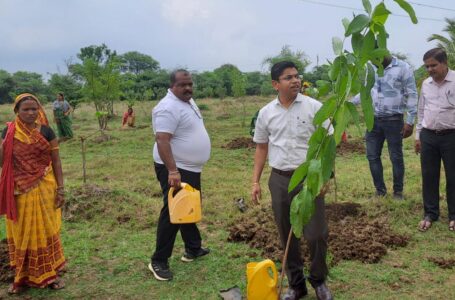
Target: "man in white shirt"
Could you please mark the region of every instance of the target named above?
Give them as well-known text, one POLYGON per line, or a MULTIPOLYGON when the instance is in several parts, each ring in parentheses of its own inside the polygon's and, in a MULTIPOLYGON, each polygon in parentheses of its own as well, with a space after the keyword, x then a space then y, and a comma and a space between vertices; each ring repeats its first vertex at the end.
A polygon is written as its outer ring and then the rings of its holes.
POLYGON ((455 71, 448 69, 446 52, 440 48, 435 48, 426 52, 423 58, 425 66, 430 76, 422 84, 418 108, 418 122, 416 128, 416 134, 415 149, 416 153, 420 153, 422 177, 422 189, 424 208, 424 217, 419 226, 420 231, 425 231, 429 229, 434 221, 439 219, 439 190, 441 159, 443 163, 446 177, 446 194, 448 208, 449 230, 455 232, 455 107, 455 71))
MULTIPOLYGON (((286 246, 288 236, 291 229, 290 218, 290 205, 293 198, 298 192, 299 188, 288 194, 288 185, 294 170, 306 160, 309 138, 316 129, 313 124, 313 119, 322 104, 314 99, 300 94, 301 81, 295 63, 284 61, 275 64, 271 70, 273 88, 278 91, 278 97, 260 110, 256 124, 254 140, 257 144, 254 161, 252 192, 252 201, 257 204, 261 194, 260 179, 267 157, 272 170, 269 181, 269 187, 272 199, 272 206, 282 245, 286 246)), ((316 205, 315 213, 309 223, 304 227, 304 236, 309 245, 311 259, 310 274, 308 278, 315 291, 318 299, 332 299, 331 293, 325 284, 325 280, 328 272, 326 261, 328 230, 326 221, 323 195, 319 195, 315 201, 316 205)), ((308 293, 303 272, 303 263, 300 252, 299 240, 292 234, 286 267, 287 274, 290 287, 283 299, 289 300, 300 299, 308 293)))
POLYGON ((153 152, 155 171, 163 193, 163 205, 158 222, 156 244, 156 249, 151 259, 149 268, 157 280, 164 281, 171 280, 173 276, 169 268, 168 261, 171 255, 177 232, 180 230, 185 246, 185 252, 180 260, 188 262, 209 253, 209 249, 201 248, 201 236, 196 224, 171 224, 168 205, 168 194, 170 187, 180 188, 180 183, 184 182, 199 190, 201 189, 201 173, 203 165, 209 160, 211 147, 209 137, 204 125, 201 113, 192 97, 193 82, 190 73, 185 70, 180 69, 171 73, 170 80, 170 88, 166 96, 157 104, 152 113, 152 122, 155 135, 155 142, 153 152))

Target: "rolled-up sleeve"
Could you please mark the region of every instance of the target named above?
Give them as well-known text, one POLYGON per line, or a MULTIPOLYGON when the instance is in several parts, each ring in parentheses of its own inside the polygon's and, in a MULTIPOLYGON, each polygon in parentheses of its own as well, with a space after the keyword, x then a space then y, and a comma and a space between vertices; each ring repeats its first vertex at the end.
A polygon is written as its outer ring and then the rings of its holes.
MULTIPOLYGON (((416 133, 415 138, 416 140, 420 140, 420 133, 422 129, 422 123, 424 115, 424 108, 425 102, 424 97, 422 91, 421 92, 418 103, 417 121, 416 126, 416 133)), ((422 87, 423 89, 423 84, 422 87)))
POLYGON ((407 99, 407 124, 414 124, 417 112, 417 103, 418 101, 417 90, 412 68, 408 66, 405 70, 404 75, 404 95, 407 99))
POLYGON ((267 130, 267 126, 263 110, 260 110, 256 123, 254 135, 253 140, 256 143, 268 143, 269 139, 269 134, 267 130))

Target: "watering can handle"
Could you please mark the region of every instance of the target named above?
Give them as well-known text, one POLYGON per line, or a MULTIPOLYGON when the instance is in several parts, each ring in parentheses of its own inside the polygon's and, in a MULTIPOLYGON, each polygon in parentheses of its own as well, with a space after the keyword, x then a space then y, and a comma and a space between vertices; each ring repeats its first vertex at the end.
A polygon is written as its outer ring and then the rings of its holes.
MULTIPOLYGON (((176 188, 172 187, 169 190, 168 195, 168 199, 171 198, 173 198, 174 193, 175 189, 176 188)), ((185 187, 187 184, 188 183, 181 182, 180 184, 180 188, 185 188, 185 187)))
POLYGON ((267 260, 265 265, 272 270, 273 276, 273 282, 271 286, 276 286, 276 285, 278 282, 278 274, 276 268, 276 267, 273 261, 269 260, 267 260))

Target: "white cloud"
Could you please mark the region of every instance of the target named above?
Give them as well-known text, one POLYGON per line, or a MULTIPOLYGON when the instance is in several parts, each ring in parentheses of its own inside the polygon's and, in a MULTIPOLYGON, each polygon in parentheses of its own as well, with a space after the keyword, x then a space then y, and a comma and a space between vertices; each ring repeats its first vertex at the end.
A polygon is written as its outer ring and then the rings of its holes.
POLYGON ((211 14, 210 4, 212 3, 208 0, 168 0, 163 3, 161 7, 162 9, 162 16, 168 21, 172 23, 177 26, 181 27, 190 22, 197 20, 206 19, 210 18, 211 14))

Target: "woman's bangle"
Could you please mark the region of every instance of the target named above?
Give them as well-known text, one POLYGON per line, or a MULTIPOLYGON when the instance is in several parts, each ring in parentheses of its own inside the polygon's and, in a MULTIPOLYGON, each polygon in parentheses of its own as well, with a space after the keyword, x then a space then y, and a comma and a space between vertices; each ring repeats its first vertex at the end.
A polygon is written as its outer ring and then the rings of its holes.
POLYGON ((255 182, 251 185, 255 186, 253 185, 259 185, 259 183, 258 182, 255 182))
POLYGON ((179 174, 179 171, 177 170, 173 171, 169 171, 169 175, 179 174))

